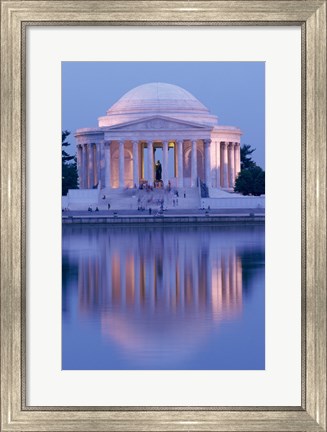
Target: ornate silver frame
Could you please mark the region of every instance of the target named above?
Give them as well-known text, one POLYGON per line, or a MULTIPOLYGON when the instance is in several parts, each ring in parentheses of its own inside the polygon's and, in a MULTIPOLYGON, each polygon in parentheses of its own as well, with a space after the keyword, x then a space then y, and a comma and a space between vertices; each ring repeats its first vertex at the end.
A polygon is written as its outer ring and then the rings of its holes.
POLYGON ((3 431, 146 431, 151 430, 174 431, 301 431, 326 430, 327 417, 326 382, 326 173, 326 0, 247 0, 227 1, 215 0, 173 1, 93 0, 21 1, 1 0, 1 427, 3 431), (25 184, 25 30, 28 25, 96 25, 271 25, 301 25, 302 35, 302 404, 298 407, 143 407, 27 407, 25 400, 25 222, 26 189, 25 184))

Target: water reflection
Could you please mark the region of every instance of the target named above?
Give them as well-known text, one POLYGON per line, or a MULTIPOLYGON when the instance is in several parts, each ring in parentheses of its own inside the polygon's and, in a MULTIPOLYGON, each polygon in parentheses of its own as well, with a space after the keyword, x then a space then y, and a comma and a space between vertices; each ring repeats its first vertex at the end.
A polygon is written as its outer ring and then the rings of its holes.
MULTIPOLYGON (((242 326, 244 301, 243 294, 243 274, 246 269, 248 291, 259 276, 263 285, 264 253, 264 228, 260 226, 238 227, 145 227, 63 226, 63 368, 76 369, 215 369, 210 359, 202 359, 202 354, 220 358, 219 343, 237 324, 242 326), (83 347, 83 342, 94 344, 92 360, 83 347), (252 256, 257 256, 257 262, 253 263, 252 256), (251 264, 244 267, 244 261, 251 264)), ((255 318, 263 329, 264 303, 264 294, 261 287, 260 310, 255 318)), ((260 359, 263 358, 262 330, 256 342, 256 350, 261 349, 260 359)))

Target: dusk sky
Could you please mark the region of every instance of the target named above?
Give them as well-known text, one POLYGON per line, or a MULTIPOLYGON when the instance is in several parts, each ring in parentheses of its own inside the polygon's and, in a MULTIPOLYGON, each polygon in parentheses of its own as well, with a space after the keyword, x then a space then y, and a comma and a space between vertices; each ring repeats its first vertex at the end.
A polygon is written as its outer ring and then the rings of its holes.
POLYGON ((139 85, 152 82, 163 82, 180 86, 191 93, 198 99, 214 114, 218 116, 218 123, 222 125, 239 127, 242 131, 241 144, 249 144, 257 150, 252 155, 257 164, 265 168, 265 62, 62 62, 62 129, 72 131, 68 141, 72 144, 71 151, 75 152, 75 140, 73 135, 76 129, 87 127, 97 127, 97 118, 105 115, 109 108, 128 91, 139 85))

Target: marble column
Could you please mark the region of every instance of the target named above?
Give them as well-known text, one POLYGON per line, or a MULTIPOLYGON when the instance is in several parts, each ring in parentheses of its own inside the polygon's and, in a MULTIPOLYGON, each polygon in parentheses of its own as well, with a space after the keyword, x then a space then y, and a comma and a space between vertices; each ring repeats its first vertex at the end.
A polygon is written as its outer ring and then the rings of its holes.
POLYGON ((96 186, 97 184, 97 166, 98 168, 97 161, 97 145, 98 144, 94 143, 92 149, 93 167, 93 186, 96 186))
POLYGON ((204 141, 204 145, 205 163, 205 182, 208 188, 212 186, 211 181, 211 168, 210 151, 210 147, 211 139, 205 139, 204 141))
POLYGON ((240 145, 239 143, 235 143, 234 152, 234 161, 235 177, 235 181, 240 171, 240 145))
POLYGON ((109 141, 105 141, 104 146, 105 144, 105 188, 111 188, 111 161, 110 146, 111 142, 109 141))
POLYGON ((93 188, 94 184, 94 144, 92 143, 88 146, 89 148, 89 152, 88 156, 89 160, 89 173, 88 186, 91 190, 93 188))
POLYGON ((228 146, 228 165, 229 171, 228 169, 229 177, 229 187, 232 188, 234 187, 234 176, 235 172, 234 167, 234 143, 230 142, 228 146))
POLYGON ((181 188, 184 186, 183 181, 183 140, 179 140, 178 142, 177 140, 178 152, 178 187, 182 187, 181 188))
POLYGON ((178 163, 177 158, 177 146, 175 142, 174 145, 173 149, 174 155, 174 177, 178 178, 177 177, 177 172, 178 170, 177 161, 178 163))
POLYGON ((132 141, 133 147, 133 186, 136 186, 138 189, 139 183, 139 162, 138 155, 139 157, 138 141, 132 141))
POLYGON ((77 145, 77 161, 78 179, 79 187, 81 190, 83 186, 82 181, 82 171, 83 167, 82 158, 82 147, 81 145, 77 145))
POLYGON ((164 186, 167 186, 168 184, 168 141, 163 141, 163 173, 162 177, 164 186))
POLYGON ((154 181, 154 171, 153 152, 153 144, 152 140, 150 141, 148 141, 148 183, 151 185, 153 185, 154 181))
POLYGON ((99 183, 99 174, 98 176, 99 162, 98 164, 99 157, 98 153, 99 149, 99 145, 96 143, 95 142, 93 149, 94 170, 94 186, 98 185, 99 183))
POLYGON ((192 140, 192 144, 191 161, 191 186, 193 187, 197 186, 197 142, 196 140, 192 140))
POLYGON ((98 184, 100 189, 103 188, 102 168, 102 163, 101 163, 104 157, 104 153, 103 141, 102 141, 97 144, 97 168, 98 184))
POLYGON ((223 142, 221 144, 221 152, 222 176, 222 186, 223 188, 227 188, 228 186, 228 169, 227 150, 227 143, 223 142))
POLYGON ((220 143, 215 142, 216 160, 216 187, 219 188, 221 187, 221 170, 220 151, 220 143))
POLYGON ((145 177, 144 170, 145 172, 144 157, 144 144, 143 141, 140 145, 139 154, 139 169, 141 178, 143 181, 145 177))
POLYGON ((83 170, 82 186, 84 189, 88 188, 88 159, 87 144, 83 144, 82 148, 83 170))
POLYGON ((124 162, 124 141, 119 141, 119 187, 122 188, 125 186, 124 177, 124 167, 125 169, 124 162))

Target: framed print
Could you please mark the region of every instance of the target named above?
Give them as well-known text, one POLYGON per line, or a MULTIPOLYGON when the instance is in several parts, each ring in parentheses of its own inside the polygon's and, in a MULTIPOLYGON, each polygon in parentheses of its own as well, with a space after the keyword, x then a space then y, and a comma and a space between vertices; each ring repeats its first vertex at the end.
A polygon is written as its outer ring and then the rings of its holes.
POLYGON ((1 1, 1 351, 1 426, 4 431, 133 430, 269 430, 279 431, 326 430, 326 1, 169 2, 163 1, 58 1, 1 1))

